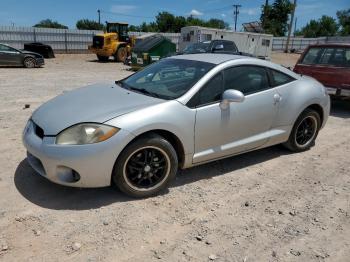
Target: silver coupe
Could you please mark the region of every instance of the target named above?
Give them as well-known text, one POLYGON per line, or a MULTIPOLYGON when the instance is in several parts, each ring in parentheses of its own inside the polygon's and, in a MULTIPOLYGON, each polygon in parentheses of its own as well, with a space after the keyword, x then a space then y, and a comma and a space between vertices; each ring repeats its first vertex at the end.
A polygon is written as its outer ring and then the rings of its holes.
POLYGON ((123 193, 136 197, 145 197, 153 195, 164 189, 175 176, 179 168, 187 168, 211 161, 274 145, 282 144, 294 152, 304 151, 313 146, 319 131, 326 123, 330 109, 330 100, 323 85, 312 78, 296 74, 285 68, 270 62, 248 57, 220 54, 194 54, 166 58, 124 79, 108 85, 92 85, 62 94, 39 107, 32 115, 24 130, 23 141, 28 153, 28 161, 37 173, 58 184, 79 187, 103 187, 115 183, 123 193))

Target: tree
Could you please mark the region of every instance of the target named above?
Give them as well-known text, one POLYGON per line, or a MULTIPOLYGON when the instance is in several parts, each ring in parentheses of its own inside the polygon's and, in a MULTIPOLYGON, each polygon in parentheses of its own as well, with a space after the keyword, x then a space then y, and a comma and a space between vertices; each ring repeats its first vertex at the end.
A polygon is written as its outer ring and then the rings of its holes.
POLYGON ((104 28, 104 26, 93 20, 85 19, 80 19, 82 20, 78 20, 76 24, 77 29, 84 30, 103 30, 104 28))
POLYGON ((323 15, 319 20, 310 20, 310 22, 306 24, 307 25, 300 30, 300 31, 296 32, 297 35, 301 35, 308 38, 313 37, 329 36, 333 36, 337 34, 339 26, 337 24, 335 19, 329 16, 328 16, 323 15))
POLYGON ((345 10, 337 11, 337 13, 336 14, 339 21, 340 29, 340 34, 344 36, 349 35, 350 35, 350 9, 345 10))
POLYGON ((228 28, 228 24, 224 22, 224 21, 220 19, 215 19, 213 18, 211 19, 205 23, 207 27, 222 29, 226 29, 228 28))
POLYGON ((42 20, 38 23, 34 25, 34 27, 43 28, 49 28, 64 29, 68 29, 68 27, 50 19, 44 19, 46 20, 42 20))
POLYGON ((156 23, 159 31, 162 32, 175 32, 174 28, 175 22, 175 16, 172 14, 168 12, 160 12, 156 17, 156 23))
POLYGON ((292 10, 293 6, 289 0, 275 0, 272 5, 266 4, 262 7, 262 14, 260 19, 264 30, 267 33, 273 34, 275 36, 285 36, 288 29, 288 17, 292 10))
POLYGON ((200 26, 216 28, 223 29, 228 29, 229 27, 227 23, 220 19, 215 19, 213 18, 207 21, 191 16, 187 18, 183 16, 175 16, 168 12, 160 12, 156 17, 156 21, 149 23, 144 22, 139 26, 135 26, 133 25, 129 27, 130 32, 131 31, 154 32, 172 32, 177 33, 181 32, 181 28, 187 26, 200 26))

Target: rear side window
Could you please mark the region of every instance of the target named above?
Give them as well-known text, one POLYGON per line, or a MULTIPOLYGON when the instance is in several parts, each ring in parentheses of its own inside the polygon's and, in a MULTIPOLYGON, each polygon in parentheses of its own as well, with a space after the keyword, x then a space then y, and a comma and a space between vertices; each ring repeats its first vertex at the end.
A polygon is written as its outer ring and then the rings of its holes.
POLYGON ((277 86, 283 85, 287 83, 291 82, 295 80, 294 78, 288 75, 278 71, 271 69, 270 69, 272 80, 272 84, 274 87, 277 86))
POLYGON ((225 70, 224 73, 225 80, 224 81, 224 90, 233 89, 241 91, 245 95, 247 95, 262 91, 270 88, 266 69, 262 67, 252 66, 236 66, 238 67, 233 67, 225 70))
POLYGON ((329 62, 329 64, 336 66, 343 67, 350 67, 350 48, 336 48, 329 62))

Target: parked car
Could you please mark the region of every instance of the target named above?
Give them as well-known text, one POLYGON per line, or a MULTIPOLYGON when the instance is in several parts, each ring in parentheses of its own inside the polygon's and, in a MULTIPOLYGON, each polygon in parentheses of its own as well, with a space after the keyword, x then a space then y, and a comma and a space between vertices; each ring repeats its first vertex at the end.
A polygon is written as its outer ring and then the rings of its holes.
POLYGON ((55 56, 52 47, 49 45, 38 42, 33 42, 35 43, 25 43, 24 46, 24 50, 29 51, 31 51, 40 54, 45 58, 55 58, 55 56))
POLYGON ((311 76, 321 82, 326 87, 329 94, 339 96, 350 96, 350 44, 319 44, 315 45, 310 45, 301 56, 294 68, 295 73, 311 76))
POLYGON ((215 53, 228 54, 241 55, 248 56, 252 57, 253 56, 247 53, 243 53, 239 51, 236 45, 233 41, 223 40, 213 40, 211 41, 205 41, 197 43, 194 43, 187 45, 183 51, 177 53, 178 55, 185 54, 209 53, 215 53))
POLYGON ((28 162, 41 175, 58 184, 77 187, 99 187, 108 186, 113 182, 124 192, 134 197, 145 197, 153 195, 164 189, 175 176, 178 168, 187 168, 222 158, 282 143, 293 152, 305 151, 313 146, 319 131, 325 124, 329 115, 330 105, 329 97, 323 85, 309 77, 301 76, 281 66, 260 59, 221 54, 193 54, 165 58, 128 77, 113 84, 90 86, 62 94, 39 107, 30 118, 24 130, 23 141, 28 153, 28 162))
POLYGON ((38 67, 44 65, 44 59, 42 55, 32 52, 19 50, 4 44, 0 44, 0 66, 23 66, 27 68, 31 68, 38 67))

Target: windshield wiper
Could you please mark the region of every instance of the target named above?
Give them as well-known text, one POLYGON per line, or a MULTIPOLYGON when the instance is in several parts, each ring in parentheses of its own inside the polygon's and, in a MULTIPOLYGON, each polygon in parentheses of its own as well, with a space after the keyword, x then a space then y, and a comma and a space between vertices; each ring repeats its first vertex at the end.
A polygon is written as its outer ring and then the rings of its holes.
POLYGON ((139 88, 129 87, 130 90, 134 90, 134 91, 142 93, 148 95, 158 98, 159 98, 161 97, 157 94, 149 91, 144 88, 140 88, 139 90, 139 88))

